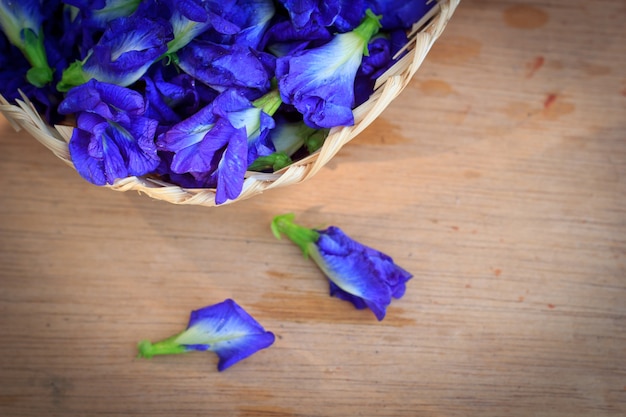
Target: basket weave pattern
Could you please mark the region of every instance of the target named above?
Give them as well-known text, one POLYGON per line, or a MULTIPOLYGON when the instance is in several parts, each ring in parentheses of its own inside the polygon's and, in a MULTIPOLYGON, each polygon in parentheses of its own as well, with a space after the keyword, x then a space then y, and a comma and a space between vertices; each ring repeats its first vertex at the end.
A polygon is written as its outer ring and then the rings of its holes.
MULTIPOLYGON (((270 189, 295 184, 311 178, 336 155, 339 150, 372 123, 403 90, 408 84, 435 42, 443 32, 461 0, 439 0, 437 6, 433 7, 428 15, 414 25, 406 47, 407 53, 377 80, 374 93, 367 101, 354 110, 355 125, 351 126, 332 128, 321 149, 313 154, 292 164, 288 167, 273 173, 247 172, 242 191, 236 200, 227 200, 227 204, 246 199, 270 189)), ((24 129, 71 167, 73 166, 67 145, 71 137, 73 128, 69 126, 48 126, 25 96, 14 105, 9 103, 0 94, 0 110, 16 130, 24 129)), ((137 191, 159 200, 163 200, 175 204, 187 204, 207 206, 215 206, 215 189, 186 189, 149 176, 122 178, 107 187, 117 191, 137 191)))

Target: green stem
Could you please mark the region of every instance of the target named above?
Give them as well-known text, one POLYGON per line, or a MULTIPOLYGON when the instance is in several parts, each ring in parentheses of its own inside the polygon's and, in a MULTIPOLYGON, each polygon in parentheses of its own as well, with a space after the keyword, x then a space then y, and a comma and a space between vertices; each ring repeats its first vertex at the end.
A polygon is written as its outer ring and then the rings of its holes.
POLYGON ((365 56, 369 56, 367 45, 372 37, 377 34, 381 27, 380 20, 382 19, 382 15, 375 15, 371 9, 366 9, 366 16, 359 26, 352 31, 362 38, 365 42, 364 52, 363 53, 365 56))
POLYGON ((270 91, 263 96, 259 98, 252 103, 254 107, 257 107, 270 116, 274 115, 282 103, 279 91, 276 89, 270 91))
POLYGON ((138 348, 139 352, 137 358, 145 358, 149 359, 156 355, 177 354, 186 353, 187 349, 183 346, 174 343, 174 341, 177 336, 175 336, 153 344, 149 340, 144 340, 138 343, 138 348))
POLYGON ((28 71, 26 76, 28 81, 37 87, 42 87, 52 81, 53 71, 48 64, 47 57, 43 41, 43 36, 39 36, 32 30, 28 28, 23 30, 24 42, 21 48, 24 55, 32 67, 28 71))
POLYGON ((319 240, 319 233, 315 230, 298 225, 294 223, 295 216, 292 212, 287 214, 279 215, 274 218, 271 224, 271 228, 273 233, 276 238, 280 239, 282 234, 286 235, 291 241, 300 247, 305 257, 309 256, 311 245, 313 245, 319 240))

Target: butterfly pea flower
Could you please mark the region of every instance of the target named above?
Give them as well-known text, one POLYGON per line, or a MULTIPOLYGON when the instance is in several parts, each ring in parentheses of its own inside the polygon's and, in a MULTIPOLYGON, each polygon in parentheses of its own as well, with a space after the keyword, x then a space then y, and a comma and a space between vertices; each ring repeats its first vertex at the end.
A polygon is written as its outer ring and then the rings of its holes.
POLYGON ((235 90, 227 90, 219 95, 216 99, 190 117, 175 125, 164 134, 158 135, 157 144, 160 151, 174 152, 170 169, 177 174, 190 173, 207 187, 216 187, 215 202, 220 204, 238 197, 242 190, 247 166, 260 156, 272 153, 274 149, 267 137, 269 130, 274 127, 274 121, 271 116, 276 112, 281 103, 280 97, 276 90, 271 91, 258 99, 252 102, 235 90))
POLYGON ((82 15, 81 24, 94 28, 103 29, 106 27, 107 23, 117 18, 130 16, 138 7, 142 0, 64 0, 63 2, 78 9, 82 15))
POLYGON ((275 58, 271 55, 263 52, 259 52, 247 46, 235 44, 231 45, 221 45, 206 41, 194 41, 178 53, 178 65, 183 71, 207 85, 220 92, 231 88, 240 88, 253 89, 262 93, 267 92, 270 88, 275 66, 275 58))
POLYGON ((58 91, 66 92, 71 88, 82 84, 92 79, 125 87, 130 85, 142 77, 151 65, 166 52, 167 48, 166 44, 173 38, 172 28, 168 22, 162 19, 147 18, 140 15, 133 15, 112 20, 108 25, 102 36, 84 60, 74 62, 64 72, 61 80, 57 86, 58 91))
POLYGON ((367 6, 375 13, 383 16, 381 22, 382 28, 386 30, 399 29, 408 29, 428 12, 437 2, 430 0, 365 0, 367 6))
POLYGON ((228 299, 220 303, 202 308, 191 312, 187 328, 183 332, 153 344, 145 339, 138 344, 138 358, 151 358, 157 355, 178 354, 196 351, 213 351, 219 356, 218 370, 222 371, 257 352, 270 346, 274 343, 275 337, 273 333, 265 330, 255 319, 233 300, 228 299))
POLYGON ((26 80, 37 87, 42 87, 52 81, 53 71, 48 62, 44 41, 44 35, 42 29, 42 24, 44 19, 41 0, 0 0, 0 28, 11 43, 19 49, 30 64, 30 68, 26 74, 26 80))
POLYGON ((324 26, 331 26, 341 9, 342 0, 332 0, 328 1, 314 0, 279 0, 288 12, 291 20, 297 29, 305 27, 312 22, 318 22, 324 26))
POLYGON ((407 281, 412 278, 411 274, 395 264, 392 258, 385 254, 362 244, 352 239, 337 227, 332 226, 322 230, 311 229, 295 224, 293 214, 286 214, 275 217, 272 222, 271 227, 274 235, 278 238, 283 234, 299 246, 305 256, 311 258, 329 279, 330 289, 330 295, 352 303, 358 309, 368 308, 373 311, 378 320, 385 318, 386 310, 393 298, 400 298, 404 295, 407 281))
POLYGON ((227 12, 233 8, 235 4, 235 0, 210 1, 208 0, 169 0, 170 8, 172 12, 170 20, 174 36, 167 46, 167 55, 172 56, 179 50, 196 38, 211 29, 220 34, 227 35, 233 35, 240 32, 241 28, 232 22, 225 16, 227 12))
POLYGON ((244 46, 259 50, 260 43, 275 14, 275 8, 273 0, 240 0, 225 14, 225 18, 240 28, 238 32, 233 34, 224 34, 214 31, 207 32, 204 36, 206 39, 222 45, 237 45, 244 46))
POLYGON ((145 103, 143 97, 138 92, 116 85, 91 80, 86 83, 70 90, 59 106, 59 112, 63 114, 77 114, 77 126, 73 131, 69 144, 70 155, 77 171, 84 178, 97 185, 113 184, 116 179, 147 174, 153 171, 159 164, 159 159, 154 141, 158 121, 145 117, 145 103))
POLYGON ((278 58, 276 64, 276 76, 280 93, 284 102, 293 106, 302 114, 307 125, 316 128, 326 128, 355 124, 352 109, 354 105, 354 81, 364 53, 367 53, 367 43, 379 30, 379 17, 368 10, 367 15, 361 24, 353 31, 336 35, 331 41, 324 45, 316 48, 298 51, 292 55, 278 58))
POLYGON ((213 92, 207 97, 199 90, 195 79, 187 74, 181 73, 172 65, 157 65, 153 66, 150 70, 142 79, 145 83, 145 98, 147 103, 146 116, 158 120, 160 128, 170 126, 181 121, 184 115, 195 113, 200 107, 201 100, 212 101, 218 94, 213 92))

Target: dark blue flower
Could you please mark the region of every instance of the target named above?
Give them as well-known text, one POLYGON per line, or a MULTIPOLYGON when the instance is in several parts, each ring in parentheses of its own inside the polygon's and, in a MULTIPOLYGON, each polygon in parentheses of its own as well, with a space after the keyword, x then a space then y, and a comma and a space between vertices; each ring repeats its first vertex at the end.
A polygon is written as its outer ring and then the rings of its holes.
POLYGON ((64 71, 62 80, 57 87, 60 91, 66 91, 91 79, 122 86, 128 86, 141 78, 152 64, 167 51, 166 43, 173 39, 172 29, 169 23, 161 19, 152 19, 136 15, 115 19, 109 23, 102 36, 84 61, 77 61, 64 71))
POLYGON ((337 227, 330 227, 324 230, 309 229, 295 224, 293 213, 275 217, 272 223, 272 230, 276 237, 280 238, 283 233, 299 246, 305 255, 311 258, 325 274, 330 281, 330 294, 341 299, 351 302, 357 309, 370 308, 374 313, 379 321, 385 317, 386 309, 394 298, 400 298, 405 294, 406 282, 413 276, 394 263, 393 259, 387 255, 353 240, 337 227))
POLYGON ((288 12, 295 27, 299 29, 304 27, 313 22, 319 23, 324 26, 328 26, 332 25, 341 10, 341 0, 321 1, 323 0, 279 0, 288 12))
POLYGON ((167 132, 159 136, 157 143, 160 150, 174 153, 170 169, 177 174, 191 173, 195 178, 203 181, 207 187, 216 187, 216 203, 220 204, 238 197, 242 189, 247 166, 260 155, 272 153, 271 143, 267 138, 269 130, 275 125, 271 116, 277 109, 280 104, 280 98, 274 90, 252 103, 234 90, 228 90, 218 96, 215 100, 192 116, 175 125, 167 132))
POLYGON ((379 14, 383 16, 381 23, 384 30, 399 29, 408 29, 428 12, 437 2, 428 0, 365 0, 366 4, 374 13, 379 14))
POLYGON ((369 41, 379 29, 378 18, 369 12, 360 27, 351 32, 336 35, 331 41, 321 47, 297 52, 292 55, 278 58, 276 66, 276 75, 281 96, 285 103, 293 105, 304 116, 304 120, 309 126, 317 128, 328 128, 345 125, 352 125, 354 121, 352 110, 354 104, 354 83, 356 74, 369 41))
POLYGON ((156 65, 142 78, 145 83, 145 94, 147 107, 145 116, 158 120, 160 127, 170 126, 181 121, 186 115, 195 113, 200 107, 202 100, 212 101, 217 95, 215 91, 209 97, 205 97, 198 89, 194 78, 184 73, 178 73, 173 66, 168 66, 156 65))
POLYGON ((208 40, 225 45, 235 45, 246 46, 255 49, 259 49, 260 42, 269 26, 275 12, 275 8, 272 0, 238 0, 224 15, 225 18, 240 28, 235 34, 225 34, 214 31, 209 31, 203 36, 208 40))
POLYGON ((10 42, 21 51, 32 67, 27 71, 26 76, 29 82, 38 87, 42 87, 52 81, 53 72, 48 63, 44 42, 44 35, 42 29, 43 18, 42 2, 38 0, 0 0, 0 27, 10 42))
POLYGON ((146 340, 138 344, 139 358, 150 358, 156 355, 169 354, 176 354, 194 351, 213 351, 219 356, 218 370, 222 371, 262 349, 269 347, 275 340, 274 334, 266 330, 258 322, 233 300, 228 299, 223 302, 197 310, 191 312, 187 329, 179 334, 153 344, 146 340))
POLYGON ((252 89, 265 94, 270 88, 270 81, 274 74, 275 60, 270 54, 259 52, 249 47, 236 44, 231 46, 225 45, 219 45, 212 42, 202 41, 194 41, 179 52, 179 67, 184 71, 205 84, 219 91, 234 88, 243 88, 252 89))
POLYGON ((81 14, 81 24, 86 25, 92 28, 104 29, 109 22, 117 18, 130 16, 137 8, 142 0, 64 0, 63 2, 79 9, 81 14))
POLYGON ((193 40, 208 30, 211 29, 220 34, 225 35, 234 35, 240 32, 241 28, 228 19, 227 14, 235 5, 236 0, 208 1, 210 0, 168 0, 172 13, 170 20, 173 30, 174 38, 168 45, 168 54, 173 54, 193 40))
POLYGON ((69 144, 70 155, 77 171, 87 180, 97 185, 113 184, 116 179, 147 174, 153 171, 160 164, 154 139, 157 127, 157 121, 143 116, 145 111, 145 104, 142 96, 138 93, 123 87, 92 80, 82 85, 71 89, 59 106, 59 112, 63 114, 77 114, 77 126, 73 131, 69 144))
POLYGON ((333 37, 328 28, 317 23, 313 22, 302 28, 296 28, 291 20, 280 20, 271 25, 265 33, 261 43, 261 49, 267 49, 276 56, 279 57, 294 53, 305 48, 318 46, 326 43, 333 37))

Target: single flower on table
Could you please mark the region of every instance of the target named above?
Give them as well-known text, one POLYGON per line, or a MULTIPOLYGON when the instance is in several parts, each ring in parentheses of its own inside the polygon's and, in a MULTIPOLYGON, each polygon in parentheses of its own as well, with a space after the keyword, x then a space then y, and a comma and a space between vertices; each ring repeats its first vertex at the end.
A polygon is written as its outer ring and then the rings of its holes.
POLYGON ((157 355, 185 353, 195 351, 213 351, 219 356, 218 370, 222 371, 262 349, 269 347, 275 340, 274 334, 268 331, 240 306, 234 300, 228 299, 223 302, 196 310, 191 313, 187 329, 180 333, 161 341, 154 343, 144 340, 138 344, 139 358, 151 358, 157 355))
POLYGON ((405 294, 406 282, 412 278, 412 274, 395 264, 392 258, 381 252, 357 242, 344 233, 340 228, 333 226, 320 230, 304 227, 294 223, 294 214, 285 214, 274 217, 271 226, 274 235, 279 239, 283 233, 298 246, 306 257, 310 257, 329 279, 330 295, 352 303, 358 309, 370 308, 379 321, 386 316, 386 310, 393 298, 399 299, 405 294))

